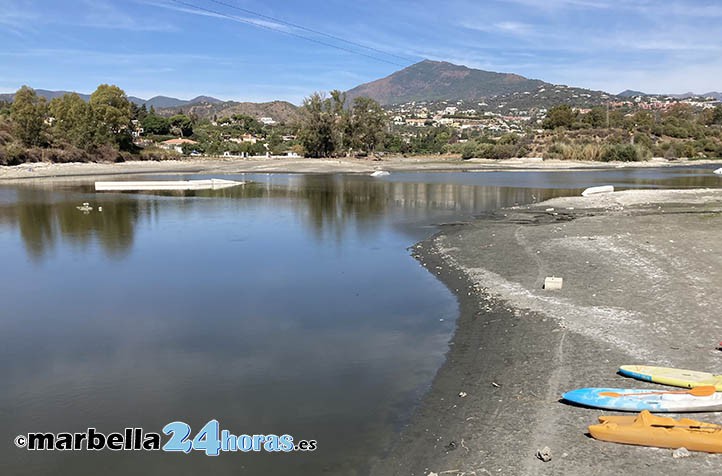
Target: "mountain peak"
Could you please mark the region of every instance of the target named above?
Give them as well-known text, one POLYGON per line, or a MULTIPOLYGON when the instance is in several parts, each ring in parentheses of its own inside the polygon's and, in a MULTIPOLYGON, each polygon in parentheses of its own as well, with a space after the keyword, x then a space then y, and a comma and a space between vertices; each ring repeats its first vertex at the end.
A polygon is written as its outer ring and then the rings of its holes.
POLYGON ((417 101, 450 100, 464 100, 473 101, 496 95, 533 90, 546 83, 514 74, 490 72, 442 61, 436 61, 425 59, 381 79, 361 85, 347 92, 349 100, 361 96, 371 97, 383 105, 417 101))

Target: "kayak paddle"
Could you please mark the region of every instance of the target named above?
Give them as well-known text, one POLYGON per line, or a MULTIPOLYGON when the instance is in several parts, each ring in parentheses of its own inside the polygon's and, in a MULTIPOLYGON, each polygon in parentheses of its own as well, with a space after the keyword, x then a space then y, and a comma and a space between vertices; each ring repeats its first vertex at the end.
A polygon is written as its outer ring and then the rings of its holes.
POLYGON ((669 394, 688 394, 700 397, 713 395, 716 391, 716 386, 699 386, 688 390, 670 391, 655 391, 632 394, 626 394, 614 392, 600 392, 598 395, 608 397, 618 397, 654 395, 669 394))

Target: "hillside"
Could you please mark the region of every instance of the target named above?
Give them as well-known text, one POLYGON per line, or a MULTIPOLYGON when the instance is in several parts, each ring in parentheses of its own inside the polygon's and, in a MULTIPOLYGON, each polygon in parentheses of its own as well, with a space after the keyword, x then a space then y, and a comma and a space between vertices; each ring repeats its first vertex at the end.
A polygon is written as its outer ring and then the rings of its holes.
POLYGON ((157 109, 174 108, 188 106, 194 104, 204 103, 213 104, 221 103, 224 101, 208 96, 201 96, 188 100, 183 100, 171 97, 163 96, 156 96, 146 100, 140 99, 140 102, 133 101, 140 105, 145 104, 147 108, 153 107, 157 109))
POLYGON ((179 113, 181 109, 187 114, 192 114, 200 118, 224 117, 228 117, 234 114, 242 114, 251 116, 256 118, 265 117, 269 117, 278 122, 294 122, 298 117, 298 107, 286 101, 275 101, 263 103, 240 102, 228 101, 224 102, 210 103, 206 102, 170 108, 156 108, 156 112, 161 115, 168 116, 179 113))
POLYGON ((449 100, 469 103, 482 102, 492 105, 512 108, 549 107, 555 104, 564 103, 584 107, 603 103, 613 96, 604 92, 553 84, 539 80, 526 78, 517 74, 489 72, 443 62, 424 60, 384 78, 357 86, 346 93, 350 100, 359 96, 371 97, 383 105, 400 104, 415 101, 429 102, 449 100))
POLYGON ((547 83, 541 80, 531 79, 515 74, 484 71, 444 62, 424 60, 381 79, 360 85, 348 91, 346 96, 351 100, 360 96, 370 97, 385 106, 412 102, 461 101, 468 103, 482 102, 489 105, 511 108, 549 107, 556 104, 563 103, 584 107, 603 103, 613 96, 604 92, 547 83))
MULTIPOLYGON (((35 91, 37 95, 44 98, 49 101, 55 98, 60 97, 66 94, 72 94, 72 91, 54 90, 50 90, 36 89, 35 91)), ((8 93, 4 94, 0 94, 0 101, 12 102, 14 98, 14 93, 8 93)), ((87 94, 77 93, 83 100, 88 101, 91 95, 87 94)))
MULTIPOLYGON (((128 96, 128 99, 139 106, 145 104, 147 108, 153 107, 156 108, 162 108, 181 107, 202 102, 214 104, 224 102, 218 99, 208 96, 199 96, 189 100, 185 100, 164 96, 156 96, 149 99, 144 99, 133 96, 128 96)), ((49 101, 55 98, 60 97, 66 94, 72 94, 74 91, 34 89, 37 95, 44 98, 49 101)), ((5 94, 0 94, 0 101, 12 102, 15 93, 7 93, 5 94)), ((90 100, 90 94, 76 93, 85 101, 90 100)))
POLYGON ((424 60, 381 79, 360 85, 348 91, 346 96, 350 99, 361 96, 371 97, 383 105, 397 104, 415 101, 451 100, 472 101, 501 94, 533 90, 545 84, 543 81, 529 79, 515 74, 499 73, 473 69, 444 62, 424 60))
POLYGON ((627 89, 617 94, 617 96, 624 98, 629 98, 639 96, 649 96, 646 93, 639 91, 627 89))

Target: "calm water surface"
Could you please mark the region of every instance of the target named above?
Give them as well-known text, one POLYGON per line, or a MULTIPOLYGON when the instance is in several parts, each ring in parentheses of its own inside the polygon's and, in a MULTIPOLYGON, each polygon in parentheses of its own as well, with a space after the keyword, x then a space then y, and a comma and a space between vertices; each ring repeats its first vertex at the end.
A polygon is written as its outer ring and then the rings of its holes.
POLYGON ((435 225, 501 207, 571 194, 591 185, 612 183, 620 187, 721 187, 722 179, 711 174, 708 168, 556 172, 404 173, 377 179, 355 175, 229 175, 254 182, 243 187, 217 191, 152 194, 94 193, 88 184, 0 185, 0 262, 3 268, 0 316, 0 475, 149 474, 363 474, 374 459, 381 456, 424 393, 443 360, 458 312, 455 297, 411 257, 407 247, 435 232, 435 225), (216 458, 199 455, 129 452, 29 452, 12 446, 14 436, 32 431, 75 432, 92 426, 107 434, 133 425, 155 433, 172 420, 186 421, 195 430, 214 417, 233 434, 286 434, 319 441, 317 453, 265 454, 228 453, 216 458), (86 214, 76 209, 83 201, 104 208, 86 214))

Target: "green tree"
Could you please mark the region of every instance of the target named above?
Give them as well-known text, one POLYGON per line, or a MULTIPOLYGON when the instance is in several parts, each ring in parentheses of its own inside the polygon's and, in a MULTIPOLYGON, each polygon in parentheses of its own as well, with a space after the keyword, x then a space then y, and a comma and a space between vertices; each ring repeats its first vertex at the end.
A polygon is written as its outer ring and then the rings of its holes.
POLYGON ((124 91, 115 85, 102 84, 91 94, 90 103, 94 117, 98 126, 98 132, 101 138, 106 142, 115 142, 119 145, 125 138, 122 136, 129 136, 129 125, 131 118, 131 106, 124 91))
POLYGON ((649 132, 652 130, 655 124, 655 118, 652 112, 643 110, 636 112, 633 117, 635 128, 649 132))
POLYGON ((606 108, 600 106, 592 107, 588 113, 583 116, 583 122, 589 125, 594 128, 601 128, 606 126, 606 108))
POLYGON ((44 124, 47 108, 44 98, 38 97, 35 91, 31 88, 27 86, 23 86, 16 92, 11 109, 11 118, 13 122, 16 136, 27 146, 37 146, 41 145, 45 142, 44 133, 44 124))
POLYGON ((9 116, 11 111, 11 102, 10 102, 4 100, 0 100, 0 116, 9 116))
POLYGON ((335 119, 333 113, 329 109, 329 103, 321 93, 316 92, 304 100, 301 112, 302 117, 301 119, 298 137, 300 142, 304 148, 306 156, 317 158, 331 156, 335 152, 334 135, 334 127, 335 119))
POLYGON ((254 117, 243 114, 234 114, 230 117, 232 122, 240 127, 244 133, 248 133, 256 135, 261 134, 263 130, 263 124, 258 121, 254 117))
POLYGON ((673 118, 684 121, 689 121, 693 119, 694 115, 694 110, 691 105, 682 103, 675 103, 664 113, 665 119, 669 119, 673 118))
POLYGON ((169 118, 170 127, 172 132, 183 137, 187 137, 193 135, 193 124, 190 118, 183 114, 178 114, 169 118))
POLYGON ((170 124, 169 120, 165 118, 154 113, 148 113, 142 123, 143 128, 145 134, 151 134, 164 135, 169 133, 170 129, 170 124))
POLYGON ((94 120, 92 107, 82 99, 79 95, 72 93, 52 100, 49 105, 49 109, 50 113, 54 119, 53 126, 53 133, 56 139, 62 140, 82 149, 88 150, 97 145, 98 135, 98 130, 94 120))
POLYGON ((330 97, 327 101, 327 107, 330 113, 333 117, 334 128, 333 135, 334 148, 337 154, 352 150, 354 146, 354 127, 350 113, 346 107, 346 93, 339 90, 334 90, 330 92, 330 97))
POLYGON ((135 102, 130 102, 131 112, 131 119, 141 121, 141 122, 145 119, 148 114, 145 104, 138 106, 135 102))
POLYGON ((710 108, 706 109, 701 113, 699 118, 699 122, 706 125, 722 125, 722 106, 719 105, 714 108, 710 108))
POLYGON ((548 112, 541 126, 547 129, 566 128, 571 128, 575 122, 578 114, 568 105, 560 105, 552 107, 548 112))
POLYGON ((385 130, 387 122, 386 116, 380 105, 372 99, 365 97, 359 97, 354 100, 353 108, 352 121, 353 140, 354 146, 368 153, 373 153, 378 145, 383 143, 385 130))

